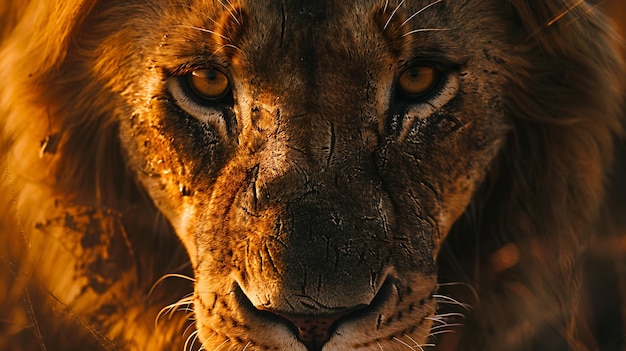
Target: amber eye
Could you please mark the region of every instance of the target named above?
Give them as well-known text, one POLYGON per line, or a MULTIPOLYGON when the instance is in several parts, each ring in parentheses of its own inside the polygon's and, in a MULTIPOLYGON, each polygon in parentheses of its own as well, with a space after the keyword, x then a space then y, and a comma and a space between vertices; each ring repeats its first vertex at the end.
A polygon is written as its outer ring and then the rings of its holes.
POLYGON ((399 78, 398 83, 401 90, 404 94, 410 97, 419 97, 428 94, 439 83, 439 72, 434 68, 426 66, 414 66, 404 71, 399 78))
POLYGON ((201 69, 191 72, 187 77, 189 86, 195 95, 202 99, 210 101, 217 101, 224 97, 229 92, 230 86, 228 77, 223 73, 214 69, 201 69))

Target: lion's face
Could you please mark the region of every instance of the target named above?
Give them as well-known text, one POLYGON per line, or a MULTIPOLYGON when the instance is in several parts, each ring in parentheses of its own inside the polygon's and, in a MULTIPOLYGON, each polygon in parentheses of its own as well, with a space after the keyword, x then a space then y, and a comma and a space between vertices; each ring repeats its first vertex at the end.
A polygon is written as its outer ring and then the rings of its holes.
POLYGON ((452 2, 412 0, 399 7, 380 1, 328 2, 277 2, 252 0, 239 3, 197 1, 169 2, 146 9, 132 25, 145 36, 126 38, 127 49, 142 53, 125 60, 119 69, 136 83, 123 92, 125 107, 118 109, 122 138, 132 169, 185 244, 194 268, 196 281, 194 307, 200 339, 207 349, 222 349, 359 350, 397 349, 402 342, 424 344, 435 316, 437 273, 435 262, 441 243, 484 177, 509 127, 503 104, 504 31, 490 22, 499 21, 499 1, 452 2), (471 35, 466 28, 482 27, 471 35))

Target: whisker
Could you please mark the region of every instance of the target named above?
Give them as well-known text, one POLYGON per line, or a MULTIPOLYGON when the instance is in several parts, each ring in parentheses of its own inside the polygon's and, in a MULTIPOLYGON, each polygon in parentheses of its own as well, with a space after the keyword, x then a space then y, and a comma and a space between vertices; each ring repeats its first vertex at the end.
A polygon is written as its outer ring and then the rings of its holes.
POLYGON ((469 311, 469 307, 466 306, 466 304, 464 304, 455 299, 444 295, 438 294, 434 294, 433 297, 437 299, 441 299, 446 300, 465 308, 465 309, 469 311))
POLYGON ((444 325, 448 325, 448 323, 444 320, 440 318, 434 317, 425 317, 424 319, 433 321, 434 322, 440 323, 444 325))
MULTIPOLYGON (((218 335, 217 333, 213 333, 210 337, 203 341, 198 351, 201 351, 206 350, 206 343, 208 342, 214 337, 218 335)), ((215 348, 214 351, 218 349, 216 348, 215 348)), ((222 345, 221 343, 220 346, 222 345)))
POLYGON ((441 288, 441 286, 462 286, 468 288, 472 294, 475 300, 478 301, 480 300, 478 292, 477 292, 475 287, 468 283, 464 282, 450 282, 446 283, 442 283, 438 284, 441 288))
MULTIPOLYGON (((400 343, 405 346, 414 351, 418 351, 416 349, 407 343, 398 338, 394 336, 393 339, 394 340, 400 343)), ((423 349, 421 350, 423 351, 423 349)))
POLYGON ((188 347, 187 349, 188 344, 190 346, 189 351, 191 351, 193 347, 193 345, 197 339, 197 336, 199 331, 197 330, 195 330, 195 331, 191 333, 189 337, 187 338, 183 347, 183 351, 187 351, 188 347), (191 344, 190 342, 191 340, 191 344))
MULTIPOLYGON (((190 323, 185 329, 183 332, 183 336, 184 335, 188 332, 190 328, 194 326, 196 324, 195 320, 194 322, 190 323)), ((431 329, 432 331, 432 328, 431 329)))
MULTIPOLYGON (((205 342, 210 340, 214 337, 218 335, 219 334, 215 333, 211 335, 205 342)), ((203 347, 205 346, 204 344, 203 347)))
POLYGON ((215 351, 219 350, 220 348, 229 342, 230 342, 230 339, 226 338, 228 339, 225 340, 215 348, 215 351))
POLYGON ((465 318, 465 315, 461 313, 455 312, 450 312, 452 313, 439 314, 435 316, 438 317, 445 318, 452 317, 458 317, 465 318))
POLYGON ((458 327, 464 326, 463 324, 457 323, 448 323, 450 324, 438 325, 430 328, 431 332, 434 330, 443 328, 458 327))
POLYGON ((244 347, 242 350, 243 351, 247 351, 245 350, 249 347, 248 346, 252 345, 251 344, 250 340, 244 347))
POLYGON ((385 30, 388 26, 390 22, 396 13, 398 9, 402 6, 405 1, 406 0, 402 0, 394 9, 390 15, 388 19, 383 27, 383 30, 385 30))
POLYGON ((425 10, 431 7, 432 6, 437 4, 443 1, 444 0, 437 0, 423 7, 411 16, 400 25, 403 26, 410 21, 416 16, 425 10))
POLYGON ((158 326, 158 322, 162 315, 166 314, 164 313, 169 313, 171 318, 171 316, 174 312, 176 307, 185 306, 185 310, 189 312, 193 312, 193 309, 189 309, 188 306, 192 304, 193 304, 193 296, 189 296, 183 298, 176 302, 166 306, 161 309, 155 318, 155 328, 159 327, 158 326))
POLYGON ((377 344, 381 351, 384 351, 383 347, 381 346, 380 342, 376 341, 377 344))
POLYGON ((432 332, 428 335, 430 336, 434 336, 442 334, 456 333, 456 331, 448 329, 444 329, 446 330, 443 330, 432 332))
POLYGON ((403 34, 403 37, 414 34, 422 32, 444 31, 448 31, 451 29, 447 28, 425 28, 421 29, 416 29, 403 34))
POLYGON ((191 277, 182 274, 170 273, 172 274, 167 274, 158 279, 152 286, 147 295, 149 297, 151 296, 157 286, 165 280, 165 279, 173 277, 185 279, 190 281, 195 282, 195 279, 191 277))
POLYGON ((419 345, 414 339, 407 334, 402 334, 410 340, 417 345, 419 345))
POLYGON ((423 347, 426 347, 431 345, 434 346, 433 344, 420 344, 416 342, 413 338, 406 334, 402 334, 414 343, 420 350, 424 351, 423 347))
POLYGON ((189 312, 191 314, 195 311, 192 308, 188 307, 183 307, 185 308, 180 308, 175 311, 178 312, 189 312))
MULTIPOLYGON (((462 325, 458 323, 450 323, 446 320, 449 316, 434 316, 432 317, 425 317, 425 319, 430 320, 434 322, 440 323, 441 325, 431 327, 431 330, 438 329, 436 328, 440 328, 443 326, 451 326, 462 325)), ((459 314, 460 316, 465 317, 463 315, 459 314)))
POLYGON ((472 305, 464 303, 461 303, 460 305, 457 303, 446 300, 435 300, 437 304, 442 305, 457 305, 462 307, 467 310, 471 310, 473 307, 472 305))

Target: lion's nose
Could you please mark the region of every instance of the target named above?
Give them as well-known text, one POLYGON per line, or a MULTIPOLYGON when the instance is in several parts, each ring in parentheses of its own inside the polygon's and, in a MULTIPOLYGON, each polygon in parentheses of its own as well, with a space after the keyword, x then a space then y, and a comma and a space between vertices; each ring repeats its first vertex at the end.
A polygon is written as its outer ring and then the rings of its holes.
POLYGON ((325 315, 294 315, 277 311, 273 311, 269 309, 264 310, 276 315, 292 323, 295 327, 297 337, 306 346, 308 350, 321 350, 322 346, 329 340, 336 325, 338 320, 345 316, 368 306, 364 305, 362 306, 356 306, 351 308, 347 308, 342 312, 325 315))

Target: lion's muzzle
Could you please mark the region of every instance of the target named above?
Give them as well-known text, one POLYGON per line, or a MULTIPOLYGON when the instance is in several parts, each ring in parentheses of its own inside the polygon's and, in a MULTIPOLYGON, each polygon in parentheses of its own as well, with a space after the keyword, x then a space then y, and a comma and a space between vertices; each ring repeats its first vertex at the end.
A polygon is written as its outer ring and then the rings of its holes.
POLYGON ((239 148, 212 185, 208 206, 197 206, 199 216, 192 227, 198 245, 196 274, 198 281, 196 292, 207 309, 205 323, 215 328, 225 322, 214 315, 236 308, 236 323, 256 326, 249 333, 261 343, 275 344, 279 342, 288 349, 306 347, 310 350, 321 350, 322 346, 336 344, 328 349, 343 349, 352 335, 373 328, 377 331, 365 340, 402 333, 402 318, 421 319, 433 310, 426 310, 423 305, 432 303, 430 296, 434 290, 434 261, 431 238, 437 227, 425 214, 435 211, 437 202, 432 199, 432 191, 412 191, 410 204, 399 207, 396 200, 406 189, 385 181, 381 174, 383 151, 367 147, 363 129, 328 122, 329 116, 321 114, 298 116, 281 108, 281 113, 257 113, 255 121, 261 127, 241 133, 239 142, 248 148, 239 148), (297 132, 296 127, 304 123, 317 125, 316 131, 326 125, 333 126, 325 138, 297 132), (336 140, 361 140, 356 148, 336 140), (412 284, 423 279, 428 281, 419 289, 410 289, 412 284), (214 304, 202 294, 215 295, 221 304, 214 304))

